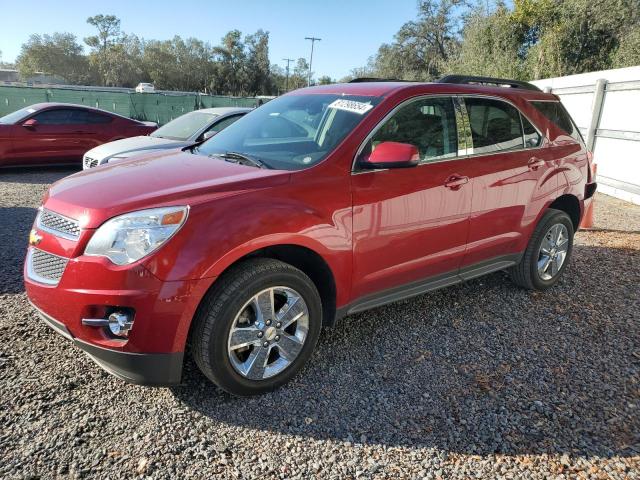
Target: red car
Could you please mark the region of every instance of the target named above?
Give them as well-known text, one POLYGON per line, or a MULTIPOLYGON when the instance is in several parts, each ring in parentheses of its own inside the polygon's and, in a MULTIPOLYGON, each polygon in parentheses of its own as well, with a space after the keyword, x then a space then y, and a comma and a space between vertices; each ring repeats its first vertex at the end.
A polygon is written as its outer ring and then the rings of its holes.
POLYGON ((124 138, 141 135, 146 135, 154 131, 158 126, 152 122, 141 122, 102 110, 78 105, 59 103, 40 103, 14 112, 0 118, 0 167, 11 166, 28 166, 62 164, 80 164, 84 153, 101 144, 124 138))
POLYGON ((579 132, 556 97, 523 82, 450 76, 440 83, 385 82, 340 84, 297 90, 259 107, 203 144, 180 151, 163 152, 75 174, 52 185, 34 224, 24 270, 27 295, 44 320, 110 372, 131 382, 155 385, 179 384, 185 350, 189 349, 205 376, 227 391, 242 396, 268 391, 288 381, 310 357, 322 326, 331 326, 341 317, 507 268, 516 285, 543 291, 558 282, 570 259, 574 234, 596 188, 588 154, 579 132), (477 85, 491 81, 502 86, 477 85))

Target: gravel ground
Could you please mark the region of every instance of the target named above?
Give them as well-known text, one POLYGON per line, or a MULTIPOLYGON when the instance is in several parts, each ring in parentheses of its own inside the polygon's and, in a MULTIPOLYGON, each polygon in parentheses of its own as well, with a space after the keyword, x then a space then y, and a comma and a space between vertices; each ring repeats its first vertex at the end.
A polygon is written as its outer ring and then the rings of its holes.
POLYGON ((347 318, 332 330, 325 330, 311 362, 292 383, 269 395, 241 400, 215 390, 189 362, 183 387, 154 389, 129 385, 104 373, 79 351, 40 322, 28 306, 20 277, 28 230, 47 185, 70 171, 53 170, 46 172, 0 172, 1 265, 0 278, 0 478, 171 478, 176 477, 265 478, 640 478, 640 335, 638 283, 640 279, 640 208, 598 195, 595 230, 578 233, 573 262, 560 283, 548 293, 531 293, 515 288, 502 273, 347 318))

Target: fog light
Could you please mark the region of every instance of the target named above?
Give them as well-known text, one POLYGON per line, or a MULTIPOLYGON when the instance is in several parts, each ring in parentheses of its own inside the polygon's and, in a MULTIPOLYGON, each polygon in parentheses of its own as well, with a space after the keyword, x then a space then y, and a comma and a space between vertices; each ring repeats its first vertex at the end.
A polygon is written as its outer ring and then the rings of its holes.
POLYGON ((129 333, 133 326, 133 321, 127 314, 120 312, 115 312, 110 314, 108 318, 108 325, 110 330, 114 335, 123 337, 127 337, 129 333))

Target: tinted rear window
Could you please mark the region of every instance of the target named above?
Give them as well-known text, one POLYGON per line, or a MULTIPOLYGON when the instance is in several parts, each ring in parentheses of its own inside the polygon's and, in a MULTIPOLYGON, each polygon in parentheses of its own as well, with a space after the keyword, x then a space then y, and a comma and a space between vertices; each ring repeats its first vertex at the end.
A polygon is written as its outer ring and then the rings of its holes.
POLYGON ((548 102, 535 101, 531 104, 537 109, 548 119, 558 127, 580 143, 584 143, 581 135, 578 129, 563 105, 559 102, 552 101, 548 102))
POLYGON ((473 142, 473 153, 478 154, 523 148, 523 136, 520 115, 516 108, 504 102, 496 100, 483 98, 465 98, 465 103, 468 114, 473 142))

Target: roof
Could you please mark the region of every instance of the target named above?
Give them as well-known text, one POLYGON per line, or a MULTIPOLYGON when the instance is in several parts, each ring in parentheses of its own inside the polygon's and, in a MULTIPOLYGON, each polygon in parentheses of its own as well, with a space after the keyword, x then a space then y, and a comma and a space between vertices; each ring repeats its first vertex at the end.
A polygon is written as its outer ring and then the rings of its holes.
POLYGON ((196 111, 220 115, 220 116, 225 115, 239 113, 245 113, 253 110, 253 108, 243 107, 215 107, 211 108, 205 108, 196 111))
POLYGON ((43 102, 30 105, 24 108, 30 108, 38 110, 49 108, 61 107, 66 108, 78 108, 93 111, 128 120, 129 121, 137 123, 145 124, 150 123, 130 118, 120 114, 106 110, 85 105, 79 104, 56 102, 43 102))
POLYGON ((385 82, 340 83, 299 89, 289 93, 294 95, 309 94, 339 94, 363 96, 385 97, 403 91, 410 91, 414 94, 483 94, 509 97, 514 96, 524 97, 530 99, 557 99, 554 95, 538 91, 525 89, 483 85, 469 84, 429 83, 398 81, 385 82))

